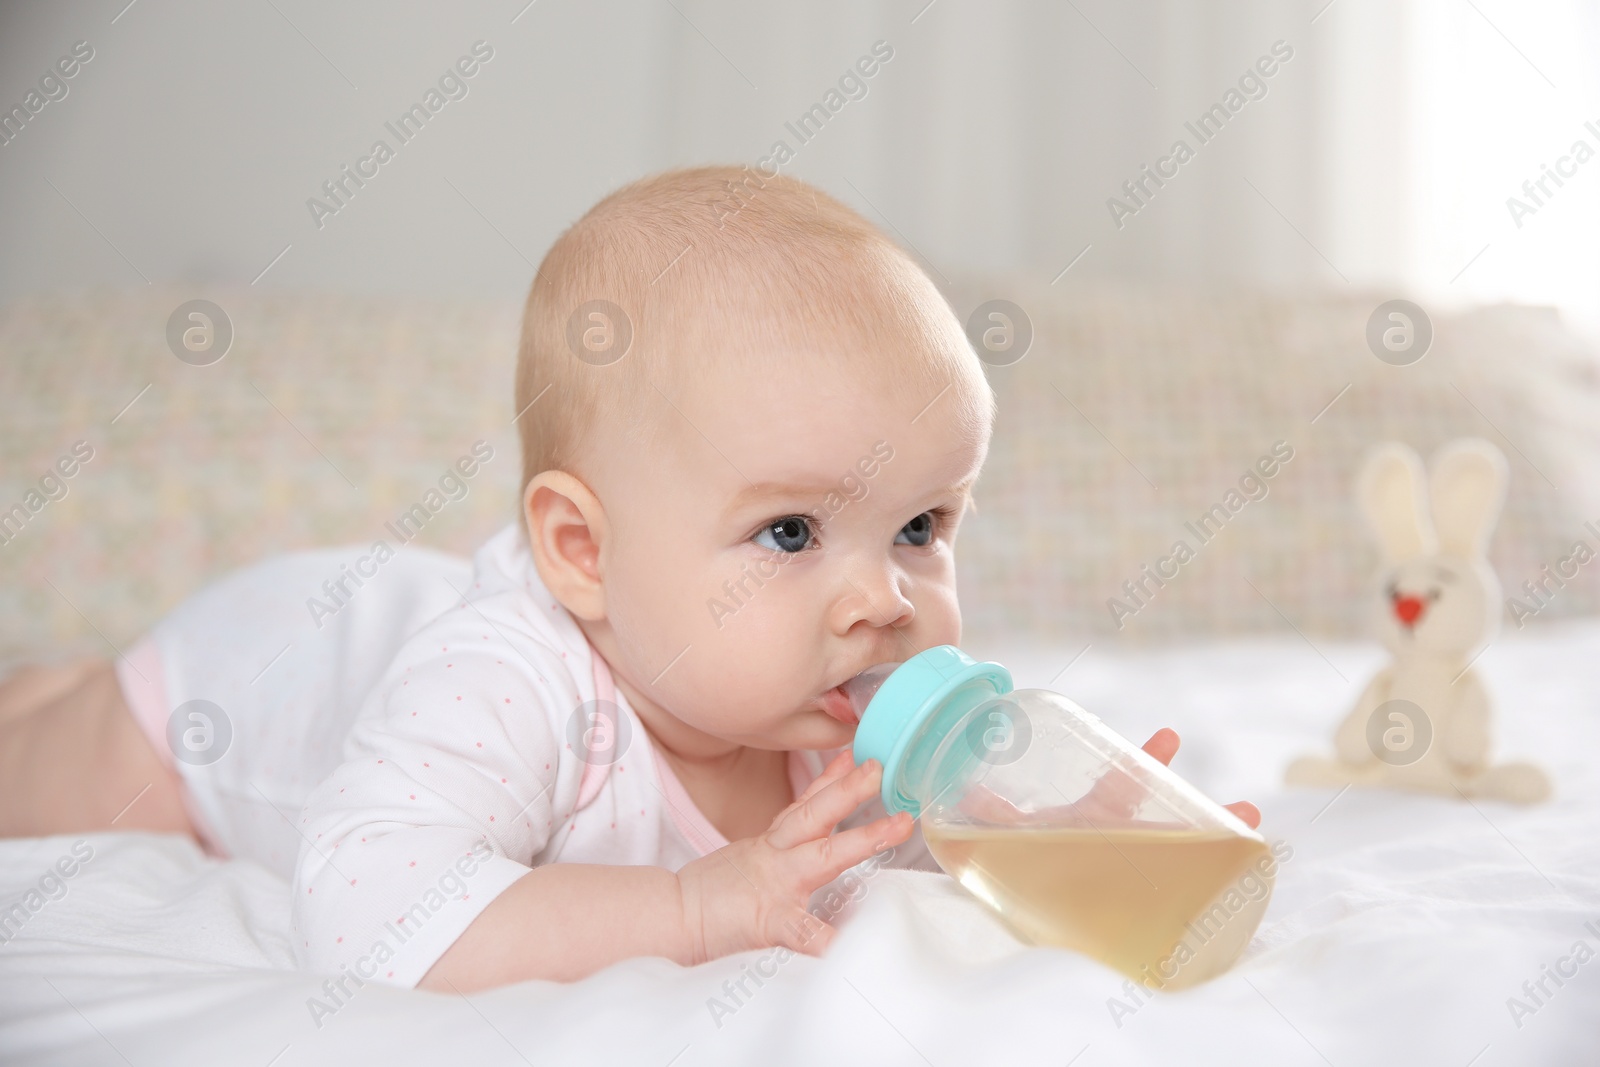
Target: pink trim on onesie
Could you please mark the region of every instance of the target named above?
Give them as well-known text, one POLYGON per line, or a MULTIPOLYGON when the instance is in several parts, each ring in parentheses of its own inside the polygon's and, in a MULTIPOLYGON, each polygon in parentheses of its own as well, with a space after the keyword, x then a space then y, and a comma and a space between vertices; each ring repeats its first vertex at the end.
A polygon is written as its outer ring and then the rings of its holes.
POLYGON ((699 810, 658 750, 652 747, 657 772, 662 782, 664 798, 673 821, 688 842, 703 856, 726 846, 728 841, 699 810))
POLYGON ((146 638, 134 645, 126 656, 116 661, 115 670, 126 702, 135 719, 165 765, 175 770, 175 762, 166 738, 166 722, 170 713, 166 703, 166 687, 164 666, 159 647, 154 641, 146 638))
MULTIPOLYGON (((704 855, 726 846, 729 842, 709 821, 696 805, 657 748, 652 744, 651 750, 669 813, 675 825, 691 846, 704 855)), ((610 769, 608 764, 586 763, 581 781, 576 810, 581 810, 597 795, 610 769)), ((596 699, 615 703, 615 685, 610 671, 599 652, 591 646, 591 651, 596 699)), ((788 771, 794 795, 798 796, 817 775, 799 749, 788 752, 788 771)))
MULTIPOLYGON (((574 812, 586 808, 599 792, 608 776, 609 764, 587 762, 588 746, 584 745, 579 757, 586 759, 574 812)), ((597 701, 603 701, 616 706, 614 681, 608 668, 598 651, 590 645, 594 689, 597 701)))
POLYGON ((230 857, 195 802, 187 782, 171 750, 167 730, 170 713, 164 664, 159 645, 149 636, 143 638, 115 663, 115 672, 127 707, 160 760, 176 776, 181 801, 202 846, 208 854, 225 859, 230 857))
MULTIPOLYGON (((715 829, 698 809, 655 746, 650 745, 667 806, 674 823, 691 846, 704 855, 723 847, 729 842, 715 829)), ((576 810, 580 810, 589 804, 598 793, 611 769, 608 763, 586 763, 580 785, 576 810)), ((590 645, 596 699, 615 703, 616 693, 613 677, 601 654, 590 645)))

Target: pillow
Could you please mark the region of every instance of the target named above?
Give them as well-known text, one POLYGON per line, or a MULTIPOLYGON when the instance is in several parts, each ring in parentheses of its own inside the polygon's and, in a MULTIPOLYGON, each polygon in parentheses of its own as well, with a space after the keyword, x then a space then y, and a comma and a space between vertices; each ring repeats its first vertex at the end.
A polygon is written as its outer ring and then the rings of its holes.
MULTIPOLYGON (((1545 309, 1501 307, 1435 316, 1433 349, 1416 365, 1389 367, 1366 349, 1365 323, 1380 297, 1316 297, 1057 286, 995 278, 967 282, 950 295, 962 318, 994 296, 1014 300, 1031 317, 1035 338, 1021 362, 987 369, 1001 403, 993 447, 957 552, 969 640, 1025 636, 1043 641, 1146 640, 1297 627, 1310 637, 1362 635, 1378 557, 1350 490, 1364 449, 1385 438, 1402 439, 1427 452, 1457 435, 1483 435, 1507 452, 1512 482, 1491 555, 1511 595, 1583 540, 1600 547, 1583 522, 1600 518, 1600 378, 1594 356, 1545 309), (1189 543, 1193 558, 1173 560, 1178 541, 1189 543), (1174 574, 1158 586, 1143 570, 1174 574)), ((168 320, 195 292, 155 286, 128 292, 28 297, 0 310, 0 514, 14 516, 0 545, 0 660, 120 650, 203 582, 274 552, 385 539, 467 554, 516 514, 520 462, 510 396, 520 305, 504 302, 219 290, 207 295, 227 311, 235 336, 224 358, 204 367, 179 361, 167 340, 168 320)), ((1596 611, 1597 584, 1585 572, 1551 596, 1534 621, 1596 611)))
POLYGON ((6 540, 0 547, 0 659, 77 653, 112 655, 205 581, 274 552, 382 539, 467 553, 515 515, 520 470, 511 388, 520 307, 506 303, 283 294, 246 289, 207 293, 231 320, 234 338, 223 359, 203 367, 179 361, 166 340, 169 315, 197 294, 171 287, 91 295, 29 297, 0 310, 0 521, 6 540), (93 458, 56 466, 81 441, 93 458), (30 501, 44 505, 19 526, 14 508, 30 501), (52 472, 61 485, 52 500, 40 483, 52 472))
MULTIPOLYGON (((1000 298, 1019 304, 1033 324, 1032 348, 1015 364, 987 368, 1000 408, 991 454, 957 550, 964 617, 975 640, 1017 635, 1073 641, 1158 639, 1296 628, 1312 638, 1363 636, 1379 563, 1376 546, 1354 502, 1353 485, 1366 449, 1385 439, 1404 440, 1425 454, 1458 436, 1482 436, 1505 451, 1511 472, 1507 503, 1490 551, 1509 597, 1570 553, 1578 539, 1600 552, 1600 493, 1600 361, 1545 308, 1493 307, 1432 316, 1435 335, 1427 355, 1407 367, 1380 362, 1366 344, 1367 321, 1386 295, 1315 296, 1111 288, 988 279, 958 285, 951 302, 964 321, 985 301, 1000 298)), ((1549 598, 1534 621, 1594 612, 1600 604, 1593 575, 1581 574, 1549 598)))

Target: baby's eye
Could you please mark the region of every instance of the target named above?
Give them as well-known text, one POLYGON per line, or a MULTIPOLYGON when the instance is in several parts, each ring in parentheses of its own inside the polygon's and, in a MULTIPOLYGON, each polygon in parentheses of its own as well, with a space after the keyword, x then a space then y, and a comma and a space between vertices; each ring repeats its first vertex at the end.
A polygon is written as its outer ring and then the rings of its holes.
POLYGON ((916 516, 901 529, 895 540, 895 544, 906 544, 918 547, 925 547, 931 542, 934 529, 934 517, 931 511, 916 516))
POLYGON ((755 543, 770 550, 785 553, 797 553, 805 550, 813 544, 815 536, 809 521, 803 516, 793 515, 779 519, 760 530, 753 539, 755 543))

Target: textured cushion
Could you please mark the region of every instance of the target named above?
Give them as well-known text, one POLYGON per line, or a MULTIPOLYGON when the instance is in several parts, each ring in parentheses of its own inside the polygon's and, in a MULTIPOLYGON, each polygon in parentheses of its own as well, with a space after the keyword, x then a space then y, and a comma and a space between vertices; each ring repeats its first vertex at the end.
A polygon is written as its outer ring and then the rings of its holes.
MULTIPOLYGON (((1544 310, 1499 307, 1436 320, 1433 351, 1410 368, 1379 363, 1362 340, 1376 297, 1324 299, 1059 288, 990 280, 963 286, 952 299, 963 318, 985 298, 1006 297, 1029 311, 1036 337, 1022 362, 988 370, 1001 402, 995 442, 959 552, 964 610, 973 639, 1019 632, 1041 638, 1117 633, 1117 640, 1298 627, 1308 634, 1358 634, 1376 557, 1349 491, 1362 451, 1374 441, 1394 436, 1427 451, 1453 436, 1477 433, 1502 446, 1511 462, 1510 498, 1491 554, 1510 590, 1565 554, 1588 518, 1600 518, 1600 391, 1594 359, 1544 310), (1268 482, 1267 498, 1248 503, 1205 545, 1185 530, 1281 439, 1295 454, 1268 482), (1129 581, 1187 537, 1196 555, 1117 631, 1106 603, 1129 581)), ((484 440, 495 456, 428 520, 416 543, 466 553, 516 514, 517 453, 510 388, 518 305, 231 291, 203 293, 228 311, 236 336, 225 359, 204 368, 181 363, 166 346, 166 320, 194 291, 152 288, 91 296, 27 298, 0 311, 0 511, 19 503, 80 439, 95 452, 0 551, 0 658, 121 648, 206 579, 279 550, 396 538, 384 525, 428 498, 452 464, 484 440)), ((1596 583, 1587 575, 1560 592, 1539 619, 1595 611, 1596 583)))
MULTIPOLYGON (((1421 362, 1400 368, 1379 361, 1365 345, 1366 322, 1382 296, 1300 298, 1214 293, 1074 289, 992 281, 963 285, 952 301, 963 318, 986 299, 1008 298, 1029 313, 1036 337, 1021 362, 988 370, 1001 410, 992 450, 960 548, 963 609, 971 632, 1132 639, 1297 627, 1309 635, 1359 635, 1374 587, 1378 552, 1353 500, 1353 483, 1366 448, 1383 439, 1403 440, 1427 455, 1454 436, 1480 435, 1506 451, 1511 473, 1507 502, 1490 554, 1509 593, 1566 554, 1580 536, 1600 547, 1582 523, 1600 516, 1600 362, 1545 309, 1499 307, 1434 318, 1435 341, 1421 362), (1226 521, 1191 530, 1281 440, 1294 454, 1266 483, 1267 497, 1243 503, 1226 521), (1141 606, 1122 587, 1167 556, 1165 586, 1145 578, 1141 606), (1179 565, 1173 547, 1187 541, 1194 557, 1179 565), (1134 612, 1111 611, 1113 596, 1134 612)), ((1560 591, 1538 619, 1594 612, 1600 584, 1587 574, 1560 591)))
POLYGON ((435 490, 446 503, 424 525, 416 543, 467 553, 515 515, 519 466, 510 389, 519 310, 516 306, 273 294, 250 290, 203 294, 227 310, 236 335, 224 359, 204 368, 179 362, 166 345, 166 319, 194 292, 150 289, 80 298, 35 297, 0 311, 0 509, 9 508, 79 439, 88 442, 95 454, 67 483, 68 495, 47 505, 0 551, 0 658, 58 648, 107 653, 107 642, 125 649, 148 625, 207 579, 268 554, 298 548, 399 539, 384 527, 435 490), (440 478, 481 439, 495 450, 454 501, 439 490, 440 478))

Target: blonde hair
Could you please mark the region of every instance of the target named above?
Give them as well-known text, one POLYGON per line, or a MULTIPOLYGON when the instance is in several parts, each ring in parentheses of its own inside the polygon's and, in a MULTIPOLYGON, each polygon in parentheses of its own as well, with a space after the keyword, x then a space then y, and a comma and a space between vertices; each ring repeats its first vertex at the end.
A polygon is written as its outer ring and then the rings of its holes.
POLYGON ((640 415, 727 358, 758 360, 779 345, 810 341, 857 365, 894 364, 883 378, 889 389, 927 401, 951 385, 958 418, 992 419, 993 397, 955 316, 926 275, 882 233, 840 202, 800 180, 720 165, 667 172, 632 183, 604 198, 556 240, 540 266, 525 305, 515 389, 524 485, 543 470, 573 470, 589 435, 602 425, 642 441, 656 422, 640 415))

